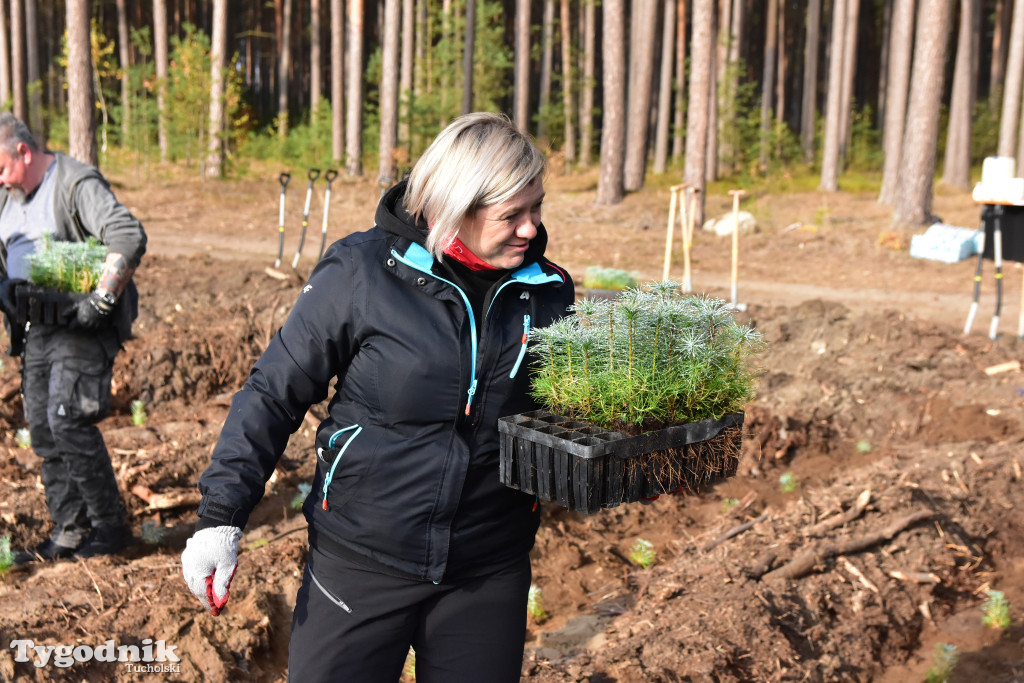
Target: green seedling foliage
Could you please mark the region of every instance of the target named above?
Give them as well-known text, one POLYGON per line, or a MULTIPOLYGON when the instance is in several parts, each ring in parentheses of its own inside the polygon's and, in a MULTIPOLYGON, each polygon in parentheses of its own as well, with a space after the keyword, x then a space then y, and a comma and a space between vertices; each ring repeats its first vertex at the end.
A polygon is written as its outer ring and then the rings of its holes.
POLYGON ((131 402, 131 417, 133 425, 138 426, 146 425, 145 424, 148 418, 144 401, 136 399, 131 402))
POLYGON ((16 432, 16 443, 19 448, 26 449, 31 447, 31 435, 29 429, 25 428, 19 428, 16 432))
POLYGON ((642 568, 646 569, 654 563, 656 554, 653 544, 645 539, 638 538, 630 548, 629 558, 633 563, 642 568))
POLYGON ((867 453, 871 452, 872 448, 871 443, 865 440, 857 441, 856 450, 860 453, 867 453))
POLYGON ((300 510, 305 500, 312 490, 312 485, 309 483, 300 483, 298 486, 298 491, 291 501, 289 506, 294 510, 300 510))
POLYGON ((1010 607, 1002 591, 988 590, 986 599, 983 603, 982 608, 984 613, 983 620, 984 625, 991 628, 1002 629, 1008 628, 1011 624, 1010 607))
POLYGON ((11 546, 11 540, 10 536, 3 536, 0 540, 0 574, 7 573, 14 564, 14 555, 11 546))
POLYGON ((933 659, 933 664, 926 673, 925 683, 947 683, 951 676, 958 662, 959 656, 956 646, 944 643, 937 643, 935 647, 933 659))
POLYGON ((164 527, 152 520, 148 520, 143 522, 140 528, 140 536, 144 543, 151 545, 159 545, 163 543, 166 535, 166 531, 164 527))
POLYGON ((543 594, 541 588, 534 584, 531 584, 528 595, 527 610, 530 617, 538 624, 547 620, 549 616, 544 609, 543 604, 543 594))
POLYGON ((722 514, 727 514, 740 504, 738 499, 729 497, 731 498, 724 498, 721 505, 722 514))
POLYGON ((637 286, 637 279, 629 273, 623 270, 598 266, 589 266, 585 272, 583 285, 587 289, 595 289, 615 291, 620 291, 637 286))
POLYGON ((572 314, 547 327, 530 332, 534 342, 532 395, 549 411, 602 426, 634 433, 741 412, 754 394, 757 372, 751 361, 765 346, 760 334, 748 325, 740 325, 725 302, 705 296, 681 296, 677 282, 651 282, 647 288, 628 288, 613 300, 582 299, 575 304, 572 314))
POLYGON ((781 491, 785 493, 790 493, 800 489, 800 483, 796 476, 791 472, 786 472, 780 476, 779 481, 781 491))
POLYGON ((84 242, 57 241, 52 233, 47 233, 38 244, 35 251, 29 258, 30 280, 35 284, 64 292, 85 293, 93 291, 98 283, 107 254, 107 247, 91 236, 84 242))

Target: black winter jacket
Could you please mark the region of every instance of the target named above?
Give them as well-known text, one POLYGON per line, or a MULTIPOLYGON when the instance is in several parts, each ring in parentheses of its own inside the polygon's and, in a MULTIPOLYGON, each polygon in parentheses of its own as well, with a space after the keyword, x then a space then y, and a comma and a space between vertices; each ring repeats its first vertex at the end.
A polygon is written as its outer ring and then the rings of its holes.
POLYGON ((575 298, 571 278, 542 257, 547 237, 541 226, 521 267, 502 277, 487 294, 480 330, 450 269, 435 261, 425 248, 426 226, 414 224, 402 205, 405 183, 391 190, 380 203, 374 228, 333 243, 312 273, 287 320, 254 367, 244 387, 235 396, 209 467, 200 479, 202 525, 227 524, 244 527, 292 433, 300 427, 308 407, 326 398, 331 380, 338 378, 327 417, 319 426, 316 439, 317 471, 304 510, 310 526, 310 544, 329 546, 389 573, 435 581, 509 561, 532 548, 539 517, 533 497, 501 485, 498 471, 498 418, 535 408, 530 397, 526 332, 562 317, 575 298))

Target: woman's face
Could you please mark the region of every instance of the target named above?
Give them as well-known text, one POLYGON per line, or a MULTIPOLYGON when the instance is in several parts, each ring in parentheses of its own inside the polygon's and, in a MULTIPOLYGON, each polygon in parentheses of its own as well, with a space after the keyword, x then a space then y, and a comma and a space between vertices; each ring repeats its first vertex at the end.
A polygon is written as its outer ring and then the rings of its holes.
POLYGON ((482 208, 464 218, 458 234, 459 239, 480 259, 492 266, 503 269, 515 268, 523 262, 529 243, 538 233, 538 227, 541 221, 541 207, 545 195, 542 179, 538 177, 507 201, 482 208))

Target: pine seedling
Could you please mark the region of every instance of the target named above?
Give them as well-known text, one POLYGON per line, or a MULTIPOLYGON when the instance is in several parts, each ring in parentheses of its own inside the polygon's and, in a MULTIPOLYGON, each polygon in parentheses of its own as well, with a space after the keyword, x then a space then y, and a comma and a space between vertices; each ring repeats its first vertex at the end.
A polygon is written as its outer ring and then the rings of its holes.
POLYGON ((0 574, 7 573, 14 564, 14 555, 11 546, 11 540, 10 536, 3 536, 0 540, 0 574))
POLYGON ((153 520, 148 520, 143 522, 140 528, 140 536, 143 542, 149 545, 161 545, 165 539, 166 533, 165 528, 153 520))
POLYGON ((638 538, 631 547, 629 554, 630 561, 644 569, 646 569, 654 563, 656 554, 652 543, 642 538, 638 538))
POLYGON ((29 258, 30 280, 35 284, 64 292, 87 293, 93 291, 98 283, 107 254, 107 247, 91 236, 84 242, 70 242, 56 240, 52 234, 47 234, 40 241, 35 251, 29 258))
POLYGON ((780 490, 784 493, 790 493, 800 489, 800 483, 796 476, 791 472, 786 472, 779 477, 780 490))
POLYGON ((740 504, 738 499, 729 497, 722 500, 721 509, 722 514, 727 514, 740 504))
POLYGON ((145 402, 139 399, 131 401, 131 414, 132 424, 135 426, 142 426, 146 424, 148 417, 146 410, 145 402))
POLYGON ((300 483, 298 486, 298 491, 291 501, 289 506, 294 510, 300 510, 302 507, 306 498, 312 490, 312 485, 309 483, 300 483))
POLYGON ((543 604, 543 593, 539 586, 531 584, 528 595, 527 611, 529 616, 538 624, 542 623, 548 619, 548 615, 544 609, 543 604))
POLYGON ((26 449, 31 447, 31 435, 28 428, 19 428, 16 432, 15 438, 18 448, 26 449))
POLYGON ((944 643, 937 643, 934 652, 933 664, 926 673, 926 683, 947 683, 951 676, 958 662, 959 655, 956 646, 944 643))
POLYGON ((984 625, 991 628, 1002 629, 1008 628, 1011 624, 1011 620, 1009 608, 1009 604, 1002 591, 988 590, 987 597, 982 606, 984 612, 983 621, 984 625))
POLYGON ((597 289, 615 291, 621 291, 638 285, 637 281, 632 275, 625 271, 613 268, 606 268, 599 266, 589 266, 585 272, 584 279, 584 289, 597 289))

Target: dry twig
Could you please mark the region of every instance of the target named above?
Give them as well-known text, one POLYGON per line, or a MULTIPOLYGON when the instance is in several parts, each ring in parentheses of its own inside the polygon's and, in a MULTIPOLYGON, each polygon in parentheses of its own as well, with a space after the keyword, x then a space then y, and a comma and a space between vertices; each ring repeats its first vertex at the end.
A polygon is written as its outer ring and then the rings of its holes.
POLYGON ((810 536, 814 536, 819 535, 834 528, 845 525, 861 516, 869 503, 871 498, 871 490, 866 488, 858 497, 854 505, 843 514, 830 517, 815 525, 808 528, 804 531, 805 535, 810 536))
POLYGON ((756 518, 745 523, 735 526, 722 535, 707 544, 702 548, 702 552, 708 552, 720 544, 748 530, 757 524, 764 521, 769 517, 770 511, 766 510, 763 514, 756 518))

